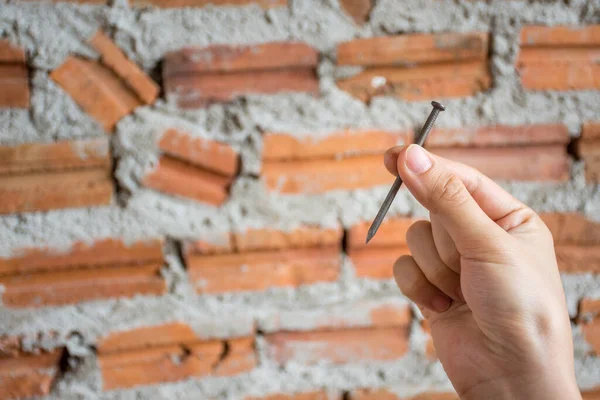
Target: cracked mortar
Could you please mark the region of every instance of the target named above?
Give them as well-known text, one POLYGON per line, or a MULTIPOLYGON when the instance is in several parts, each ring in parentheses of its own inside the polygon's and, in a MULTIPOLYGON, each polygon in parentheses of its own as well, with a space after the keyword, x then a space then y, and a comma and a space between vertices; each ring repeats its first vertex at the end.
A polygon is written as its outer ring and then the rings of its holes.
MULTIPOLYGON (((408 32, 478 31, 493 32, 490 55, 495 87, 487 93, 446 102, 448 109, 438 121, 438 127, 467 127, 496 124, 565 123, 575 137, 582 122, 596 118, 600 99, 598 92, 530 93, 522 91, 514 68, 520 25, 526 23, 579 25, 599 22, 600 4, 583 0, 539 2, 493 0, 489 2, 417 0, 404 1, 378 0, 365 27, 357 28, 339 8, 338 0, 290 0, 290 7, 265 11, 257 7, 207 7, 200 9, 130 9, 125 0, 117 0, 113 7, 0 2, 0 35, 27 49, 29 64, 38 69, 32 79, 32 111, 0 110, 0 144, 103 136, 102 129, 48 78, 48 72, 62 63, 69 53, 94 58, 98 55, 85 43, 101 26, 130 57, 147 69, 154 68, 166 52, 190 45, 257 43, 276 40, 304 40, 324 53, 318 68, 321 98, 297 94, 251 96, 228 105, 189 111, 176 109, 174 98, 140 109, 119 123, 114 144, 119 161, 116 178, 130 193, 126 208, 106 207, 0 217, 0 256, 9 257, 25 247, 46 246, 65 251, 75 242, 116 236, 128 243, 150 237, 208 238, 221 231, 266 227, 289 230, 301 224, 347 227, 359 221, 374 218, 388 187, 306 196, 284 196, 267 192, 262 183, 251 177, 261 171, 262 131, 284 132, 303 138, 319 139, 345 128, 372 128, 395 129, 420 128, 430 109, 429 102, 409 103, 391 98, 376 98, 367 106, 335 88, 335 78, 355 74, 361 69, 335 66, 335 44, 352 38, 408 32), (234 184, 230 200, 219 209, 177 199, 142 188, 138 182, 157 161, 156 141, 165 129, 173 127, 201 137, 227 142, 242 154, 243 177, 234 184)), ((301 391, 323 386, 338 390, 364 386, 390 387, 405 395, 428 387, 449 388, 440 364, 425 361, 422 354, 423 331, 413 322, 410 353, 400 363, 360 366, 289 366, 282 370, 266 362, 254 371, 231 380, 211 378, 101 394, 100 375, 94 359, 84 350, 108 332, 173 321, 187 322, 202 336, 222 337, 249 334, 255 321, 266 332, 277 328, 276 317, 285 312, 284 325, 294 329, 311 329, 322 313, 349 314, 360 320, 361 314, 343 310, 342 303, 359 304, 382 301, 404 301, 391 281, 380 283, 355 278, 347 259, 341 282, 297 289, 276 289, 261 293, 197 296, 169 242, 163 274, 171 291, 168 295, 86 303, 81 305, 33 310, 0 309, 1 331, 33 337, 39 332, 57 331, 59 335, 44 342, 47 348, 63 345, 84 358, 82 364, 58 383, 52 398, 238 398, 241 393, 256 394, 301 391), (299 310, 309 310, 312 317, 300 322, 292 317, 299 310), (68 334, 78 331, 81 341, 68 334)), ((502 185, 537 211, 578 211, 600 221, 600 188, 584 184, 582 167, 578 162, 572 169, 573 180, 563 184, 507 183, 502 185)), ((600 281, 593 275, 562 276, 572 317, 581 296, 600 297, 600 281)), ((585 355, 583 340, 576 327, 576 367, 582 388, 599 384, 599 362, 585 355)), ((424 211, 405 190, 400 192, 389 214, 425 215, 424 211)), ((263 344, 259 346, 261 360, 265 361, 263 344)))

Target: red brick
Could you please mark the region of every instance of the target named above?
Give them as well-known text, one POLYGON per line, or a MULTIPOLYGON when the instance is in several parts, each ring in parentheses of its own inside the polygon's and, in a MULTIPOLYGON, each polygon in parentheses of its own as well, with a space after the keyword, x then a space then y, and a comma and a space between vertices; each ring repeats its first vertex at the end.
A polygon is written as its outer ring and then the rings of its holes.
POLYGON ((19 337, 15 336, 0 336, 0 360, 6 358, 19 356, 21 352, 21 341, 19 337))
POLYGON ((111 161, 109 150, 109 144, 106 138, 97 139, 65 141, 53 143, 32 143, 15 146, 0 146, 0 175, 47 171, 95 168, 110 169, 111 161))
POLYGON ((408 397, 398 395, 385 389, 359 389, 351 392, 349 399, 352 400, 459 400, 459 397, 455 393, 437 392, 427 392, 408 397))
POLYGON ((583 158, 584 162, 588 161, 592 162, 600 160, 600 140, 578 140, 577 143, 577 153, 579 157, 583 158))
POLYGON ((0 275, 40 271, 55 271, 111 265, 136 264, 145 264, 153 262, 162 262, 163 258, 162 245, 162 240, 155 239, 126 244, 119 240, 111 239, 102 239, 90 244, 79 242, 75 243, 72 247, 64 252, 46 248, 23 248, 16 251, 13 257, 0 258, 0 275))
POLYGON ((211 255, 228 253, 232 253, 235 250, 232 238, 232 234, 228 232, 220 232, 208 234, 206 238, 185 242, 183 244, 183 253, 185 258, 186 258, 194 254, 211 255))
POLYGON ((361 25, 365 23, 368 19, 373 4, 372 0, 340 0, 340 4, 343 10, 349 15, 350 15, 357 25, 361 25))
POLYGON ((347 232, 346 247, 350 256, 356 251, 364 248, 383 247, 399 247, 406 246, 406 234, 411 224, 423 218, 393 217, 385 220, 380 226, 377 235, 370 241, 368 245, 365 242, 366 237, 372 221, 366 221, 353 225, 347 232))
POLYGON ((166 54, 165 69, 163 73, 165 77, 171 77, 179 75, 215 72, 254 71, 287 68, 303 68, 314 69, 318 62, 318 52, 307 44, 298 42, 271 42, 261 44, 242 46, 216 45, 194 48, 186 48, 166 54))
POLYGON ((48 395, 59 370, 59 363, 62 356, 62 350, 56 350, 54 351, 36 355, 24 355, 16 357, 0 359, 0 392, 5 399, 22 399, 48 395))
POLYGON ((535 90, 560 90, 558 91, 589 89, 600 89, 600 65, 589 63, 546 63, 544 64, 520 64, 518 68, 522 84, 525 88, 535 90))
POLYGON ((558 262, 558 266, 561 272, 578 273, 589 273, 600 274, 600 246, 587 246, 565 245, 558 245, 555 249, 558 262))
POLYGON ((336 189, 344 190, 366 188, 381 185, 392 185, 394 178, 383 166, 383 156, 362 156, 337 160, 318 159, 303 161, 268 162, 263 164, 262 177, 269 189, 288 194, 303 193, 308 194, 321 193, 336 189))
POLYGON ((113 184, 109 170, 84 170, 55 173, 38 173, 26 175, 8 176, 0 177, 0 214, 4 214, 51 210, 65 208, 98 206, 111 204, 113 190, 113 184))
POLYGON ((591 321, 583 324, 582 329, 585 339, 591 347, 592 351, 595 355, 600 356, 600 318, 596 318, 591 321))
POLYGON ((430 63, 453 62, 468 60, 486 59, 488 50, 488 33, 440 33, 438 34, 411 34, 358 39, 338 45, 337 52, 337 61, 339 65, 374 66, 412 66, 416 63, 430 63))
POLYGON ((482 61, 472 62, 433 64, 419 66, 415 68, 403 68, 383 67, 368 69, 354 76, 338 81, 339 88, 347 92, 353 96, 363 101, 369 101, 372 97, 386 95, 399 97, 409 101, 416 101, 434 98, 449 98, 470 96, 487 89, 491 86, 491 77, 486 63, 482 61))
POLYGON ((26 58, 25 53, 23 49, 13 44, 9 41, 5 39, 0 39, 0 63, 5 64, 26 64, 26 58))
POLYGON ((212 103, 229 102, 243 95, 256 94, 274 94, 286 92, 303 92, 314 95, 318 94, 319 85, 315 70, 304 68, 279 69, 221 73, 205 73, 194 75, 179 75, 165 78, 165 90, 167 95, 172 94, 177 96, 178 105, 183 108, 203 107, 212 103))
POLYGON ((580 47, 567 48, 537 47, 522 47, 518 55, 517 64, 536 65, 534 64, 546 65, 550 63, 573 63, 577 64, 582 63, 596 63, 600 58, 600 49, 580 47))
POLYGON ((483 148, 479 149, 457 148, 430 148, 430 151, 440 156, 472 166, 491 178, 500 180, 535 181, 566 181, 569 177, 569 159, 565 147, 560 145, 544 145, 540 146, 501 148, 483 148))
POLYGON ((52 72, 50 76, 55 81, 66 91, 70 94, 80 107, 102 125, 107 132, 112 132, 116 123, 123 117, 128 114, 136 107, 142 104, 137 97, 127 89, 113 71, 97 63, 71 56, 59 67, 52 72))
MULTIPOLYGON (((28 108, 30 103, 30 92, 29 85, 28 70, 26 66, 17 64, 0 64, 0 108, 28 108)), ((2 55, 0 52, 0 58, 2 55)))
POLYGON ((585 298, 580 301, 579 307, 579 313, 578 317, 581 321, 581 319, 585 319, 600 318, 600 299, 593 299, 585 298))
POLYGON ((166 292, 166 285, 159 273, 163 263, 134 266, 121 266, 109 268, 93 269, 86 269, 48 273, 30 273, 12 276, 0 277, 0 282, 5 288, 2 297, 3 304, 8 307, 34 307, 71 304, 87 301, 118 297, 131 297, 138 294, 153 295, 159 295, 166 292))
POLYGON ((600 387, 596 389, 586 390, 581 392, 583 399, 584 400, 600 400, 600 387))
POLYGON ((536 46, 537 47, 553 47, 576 46, 588 47, 589 46, 600 46, 600 25, 590 25, 590 26, 574 28, 563 26, 557 26, 553 27, 545 26, 526 26, 522 28, 520 36, 521 46, 526 47, 536 46))
POLYGON ((228 145, 211 140, 202 138, 195 138, 188 134, 174 129, 169 129, 161 137, 158 145, 160 150, 170 155, 215 173, 230 177, 234 176, 238 172, 239 166, 239 155, 228 145))
POLYGON ((117 46, 113 43, 111 39, 99 30, 90 41, 91 46, 100 54, 102 63, 110 69, 126 83, 143 103, 150 104, 155 101, 159 93, 159 86, 153 81, 135 64, 130 61, 117 46))
POLYGON ((583 125, 581 137, 585 140, 600 140, 600 122, 587 122, 583 124, 583 125))
POLYGON ((427 142, 427 147, 489 147, 522 146, 544 144, 561 144, 565 145, 569 143, 570 139, 568 128, 562 124, 539 124, 535 125, 511 126, 489 126, 470 128, 442 129, 433 129, 428 137, 427 142))
MULTIPOLYGON (((287 6, 289 0, 128 0, 134 6, 152 6, 164 8, 200 7, 204 7, 208 5, 225 6, 238 6, 251 5, 255 4, 265 9, 283 6, 287 6)), ((96 1, 106 2, 106 0, 93 0, 96 1)))
POLYGON ((254 348, 254 337, 247 337, 245 338, 239 338, 229 339, 227 342, 228 349, 226 355, 216 367, 213 373, 218 376, 234 376, 251 370, 255 368, 257 364, 257 360, 254 348))
POLYGON ((378 279, 389 279, 393 278, 393 265, 398 258, 403 255, 410 255, 410 250, 405 246, 397 246, 399 247, 366 248, 353 251, 350 257, 355 269, 356 276, 361 278, 378 279))
POLYGON ((408 328, 403 326, 398 328, 377 328, 351 329, 335 331, 291 332, 282 332, 266 335, 269 350, 277 363, 284 365, 291 362, 309 365, 325 361, 336 364, 370 362, 377 362, 395 360, 403 356, 408 348, 408 328))
POLYGON ((284 231, 269 229, 251 229, 245 232, 238 233, 234 233, 233 237, 235 249, 239 252, 275 250, 294 248, 329 247, 339 247, 341 243, 343 233, 341 227, 328 229, 318 227, 302 226, 288 232, 284 231))
POLYGON ((175 343, 188 343, 200 341, 200 339, 188 324, 176 322, 155 326, 143 327, 126 331, 114 332, 99 340, 97 347, 98 352, 104 354, 134 350, 140 350, 145 348, 165 346, 175 343))
POLYGON ((263 144, 263 161, 270 161, 293 160, 320 158, 332 158, 342 155, 349 156, 383 154, 387 148, 397 145, 410 143, 412 136, 412 132, 395 132, 379 130, 346 130, 340 132, 336 132, 322 139, 308 137, 303 139, 281 133, 265 133, 263 144))
POLYGON ((192 256, 187 258, 186 263, 190 276, 190 280, 194 282, 199 293, 220 293, 238 291, 250 291, 265 290, 271 287, 295 287, 306 284, 335 281, 340 274, 341 255, 339 247, 304 249, 242 253, 207 256, 192 256))
POLYGON ((145 176, 143 182, 145 186, 165 193, 198 201, 217 206, 223 204, 228 196, 228 187, 231 182, 230 178, 220 176, 209 172, 168 156, 162 156, 156 168, 145 176))
POLYGON ((595 183, 600 182, 600 159, 589 159, 585 161, 585 178, 588 183, 595 183))
POLYGON ((263 397, 246 397, 245 400, 343 400, 339 394, 332 394, 322 390, 318 391, 304 393, 292 394, 276 394, 270 395, 263 397))
POLYGON ((553 236, 555 244, 565 245, 600 245, 600 223, 585 218, 582 214, 574 213, 546 213, 541 215, 541 217, 549 228, 553 236))

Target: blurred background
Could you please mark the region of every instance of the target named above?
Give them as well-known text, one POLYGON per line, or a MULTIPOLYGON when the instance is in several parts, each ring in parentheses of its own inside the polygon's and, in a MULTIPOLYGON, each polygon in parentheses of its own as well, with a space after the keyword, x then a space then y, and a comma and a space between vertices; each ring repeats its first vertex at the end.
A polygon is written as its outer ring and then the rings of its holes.
POLYGON ((419 311, 402 296, 392 279, 392 263, 407 250, 404 234, 412 222, 428 216, 405 189, 401 190, 376 238, 366 247, 366 232, 393 180, 382 164, 382 152, 394 145, 410 143, 425 121, 434 99, 446 104, 425 146, 433 152, 477 167, 543 215, 554 236, 573 329, 578 383, 586 399, 600 399, 600 91, 600 5, 599 1, 337 0, 86 0, 65 2, 0 0, 0 398, 15 399, 285 399, 455 399, 419 311))

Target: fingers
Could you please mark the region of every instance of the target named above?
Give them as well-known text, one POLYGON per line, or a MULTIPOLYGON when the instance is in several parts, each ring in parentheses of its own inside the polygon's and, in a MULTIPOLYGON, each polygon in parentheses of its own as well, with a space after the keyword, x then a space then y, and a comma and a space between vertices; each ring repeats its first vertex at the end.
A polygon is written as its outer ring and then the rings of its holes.
POLYGON ((424 221, 418 221, 410 227, 407 233, 407 243, 413 258, 427 279, 431 283, 442 291, 448 296, 455 300, 462 301, 462 293, 460 287, 460 276, 449 268, 442 260, 435 245, 433 236, 431 223, 424 221))
POLYGON ((402 256, 396 262, 393 267, 395 280, 403 294, 417 304, 439 313, 446 311, 452 303, 452 300, 430 282, 427 279, 424 274, 411 256, 402 256))
MULTIPOLYGON (((475 250, 488 249, 493 248, 496 241, 504 232, 482 209, 472 196, 462 179, 465 179, 474 191, 480 191, 484 175, 469 175, 465 177, 457 175, 455 171, 448 167, 444 160, 433 156, 421 147, 416 145, 411 145, 401 151, 398 157, 398 171, 406 186, 417 200, 433 214, 437 216, 451 237, 460 253, 464 255, 475 250)), ((489 187, 492 193, 486 193, 486 198, 490 199, 493 195, 502 196, 503 190, 489 187)))
POLYGON ((392 175, 397 176, 398 174, 397 162, 399 154, 405 146, 394 146, 387 150, 384 156, 384 166, 392 175))
POLYGON ((460 274, 461 270, 460 265, 460 255, 452 239, 439 220, 435 215, 431 215, 430 217, 434 243, 440 258, 446 266, 456 273, 460 274))

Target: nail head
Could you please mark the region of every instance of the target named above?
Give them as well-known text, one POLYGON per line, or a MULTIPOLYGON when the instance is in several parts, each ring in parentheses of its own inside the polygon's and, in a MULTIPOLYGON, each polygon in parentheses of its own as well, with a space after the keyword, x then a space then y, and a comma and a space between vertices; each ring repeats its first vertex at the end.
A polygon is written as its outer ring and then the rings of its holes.
POLYGON ((434 101, 432 101, 431 105, 435 108, 439 110, 443 111, 445 110, 445 106, 438 102, 434 101))

